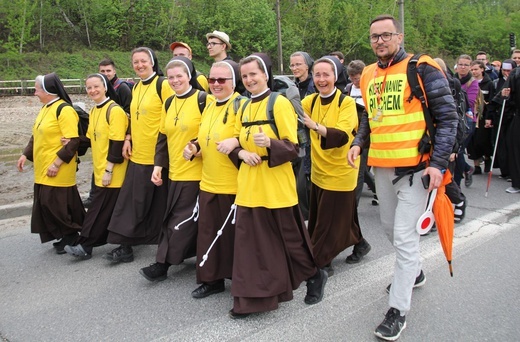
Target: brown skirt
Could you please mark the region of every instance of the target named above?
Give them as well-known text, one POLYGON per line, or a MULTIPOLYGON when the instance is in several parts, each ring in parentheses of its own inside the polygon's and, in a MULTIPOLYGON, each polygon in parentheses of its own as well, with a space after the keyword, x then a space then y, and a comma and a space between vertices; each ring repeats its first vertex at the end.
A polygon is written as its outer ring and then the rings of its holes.
POLYGON ((309 232, 313 246, 313 252, 318 267, 322 268, 327 265, 340 253, 347 248, 359 242, 361 238, 361 234, 359 226, 357 222, 357 212, 355 191, 331 191, 322 189, 314 184, 311 185, 310 209, 308 225, 309 232))
POLYGON ((42 243, 62 238, 67 235, 75 234, 81 229, 85 216, 85 210, 76 185, 69 187, 57 187, 38 184, 34 184, 34 197, 31 221, 31 233, 35 233, 39 234, 42 243))
POLYGON ((277 309, 279 302, 287 301, 293 298, 293 290, 297 289, 302 282, 315 274, 317 270, 313 259, 309 237, 298 206, 276 209, 238 207, 235 231, 234 257, 231 293, 234 297, 234 305, 233 310, 238 313, 248 313, 268 311, 277 309))
POLYGON ((175 265, 182 263, 186 259, 195 256, 196 252, 197 232, 198 226, 197 221, 192 218, 194 208, 197 204, 197 199, 199 192, 199 181, 171 181, 169 185, 166 214, 164 220, 159 238, 159 243, 156 258, 157 262, 175 265))
POLYGON ((109 231, 107 242, 115 244, 133 245, 148 244, 157 244, 158 238, 161 228, 166 207, 169 180, 167 176, 168 170, 164 168, 162 172, 163 186, 156 186, 150 181, 154 166, 152 165, 142 165, 131 162, 129 162, 125 178, 116 203, 108 229, 109 231))
POLYGON ((203 267, 199 266, 206 252, 211 245, 231 211, 231 207, 235 200, 235 195, 215 194, 203 191, 200 191, 199 199, 200 215, 198 223, 197 252, 197 283, 208 283, 227 278, 231 278, 232 274, 233 257, 233 253, 235 234, 235 226, 232 222, 234 217, 234 213, 232 213, 222 231, 222 235, 218 239, 213 246, 203 267))
POLYGON ((94 247, 103 245, 107 243, 108 230, 107 230, 114 208, 116 204, 120 188, 109 188, 94 186, 92 201, 92 203, 86 215, 80 235, 76 243, 88 247, 94 247))

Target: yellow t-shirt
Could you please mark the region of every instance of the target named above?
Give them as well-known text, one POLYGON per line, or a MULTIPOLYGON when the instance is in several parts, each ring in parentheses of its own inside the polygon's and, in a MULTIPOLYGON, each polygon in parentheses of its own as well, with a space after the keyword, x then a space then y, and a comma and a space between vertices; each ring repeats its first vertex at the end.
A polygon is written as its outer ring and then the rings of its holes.
MULTIPOLYGON (((228 101, 222 104, 212 103, 206 108, 203 114, 198 136, 198 141, 200 148, 203 163, 202 166, 202 178, 200 184, 200 189, 207 192, 217 194, 236 194, 237 190, 237 180, 238 170, 233 164, 227 155, 218 152, 216 143, 234 136, 234 132, 236 117, 234 109, 235 98, 240 95, 235 92, 228 101)), ((240 108, 244 100, 242 100, 238 108, 240 108)))
POLYGON ((63 163, 55 177, 48 177, 46 174, 49 167, 57 158, 57 152, 63 147, 60 140, 62 137, 69 138, 78 138, 78 126, 79 118, 72 106, 64 106, 61 111, 58 119, 57 116, 57 110, 60 104, 66 102, 60 99, 59 100, 43 106, 37 117, 32 131, 34 140, 33 149, 34 171, 34 183, 58 187, 68 187, 76 185, 76 178, 77 158, 73 158, 69 163, 63 163))
MULTIPOLYGON (((91 109, 89 116, 89 126, 86 137, 90 138, 94 173, 95 184, 100 187, 103 187, 102 180, 106 167, 109 148, 109 140, 118 141, 124 141, 128 124, 128 119, 123 109, 118 105, 112 106, 110 111, 109 122, 107 122, 107 111, 111 103, 116 103, 112 100, 109 100, 100 107, 96 106, 91 109)), ((123 163, 114 165, 111 183, 108 188, 120 188, 123 183, 128 162, 125 158, 123 163)))
POLYGON ((157 94, 157 84, 158 76, 156 76, 150 81, 139 81, 132 91, 132 100, 130 108, 131 117, 132 154, 130 159, 135 163, 143 165, 154 165, 155 148, 157 141, 159 128, 161 121, 161 115, 164 101, 175 93, 164 78, 161 89, 162 97, 157 94))
MULTIPOLYGON (((298 203, 295 178, 290 161, 281 165, 270 168, 267 160, 263 160, 259 165, 252 166, 242 163, 238 174, 238 186, 236 200, 236 204, 246 207, 265 207, 270 209, 292 207, 298 203)), ((269 124, 258 126, 243 127, 242 122, 266 120, 268 97, 259 102, 248 104, 244 111, 242 107, 238 111, 235 129, 235 136, 239 137, 240 146, 248 151, 256 153, 261 157, 268 155, 267 148, 255 146, 252 135, 259 132, 259 126, 272 139, 278 139, 276 135, 269 124)), ((297 145, 297 116, 289 100, 282 96, 278 96, 273 109, 275 122, 281 139, 286 139, 297 145)))
MULTIPOLYGON (((358 120, 355 102, 351 97, 347 96, 342 101, 341 107, 338 106, 339 100, 341 93, 336 91, 335 97, 331 103, 326 105, 322 105, 318 94, 312 94, 306 97, 302 101, 302 106, 305 112, 310 114, 311 119, 320 125, 340 130, 344 132, 348 135, 348 143, 340 147, 327 149, 322 149, 320 140, 323 139, 319 134, 313 131, 310 132, 311 142, 311 159, 312 163, 311 174, 311 181, 322 189, 333 191, 350 191, 354 190, 357 184, 358 170, 349 166, 347 159, 347 155, 354 137, 352 132, 358 128, 358 120), (311 107, 314 96, 318 96, 315 102, 314 107, 311 114, 311 107)), ((359 167, 359 157, 355 164, 359 167)))
MULTIPOLYGON (((202 162, 200 158, 195 158, 191 161, 186 161, 183 157, 183 150, 188 142, 197 138, 201 120, 201 114, 199 110, 198 99, 199 90, 196 90, 191 96, 184 98, 173 97, 167 113, 163 107, 162 116, 159 133, 165 134, 167 138, 169 161, 169 179, 176 181, 201 181, 202 162)), ((214 97, 208 94, 206 104, 213 102, 214 97)))

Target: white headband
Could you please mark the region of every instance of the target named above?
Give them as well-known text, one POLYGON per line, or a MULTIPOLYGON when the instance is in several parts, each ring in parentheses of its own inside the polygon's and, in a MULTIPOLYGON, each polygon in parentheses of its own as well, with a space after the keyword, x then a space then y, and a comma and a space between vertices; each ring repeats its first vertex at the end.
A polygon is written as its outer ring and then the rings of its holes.
POLYGON ((267 77, 269 81, 269 75, 268 70, 264 61, 261 57, 254 55, 250 55, 250 57, 254 57, 254 58, 259 60, 261 63, 263 67, 264 71, 267 76, 267 77))
POLYGON ((232 66, 228 63, 224 61, 221 61, 230 69, 232 76, 232 81, 233 87, 236 87, 236 81, 235 72, 232 66))
POLYGON ((105 89, 108 90, 108 85, 107 87, 106 79, 104 78, 102 74, 98 73, 96 74, 99 75, 102 80, 104 84, 105 89))
POLYGON ((339 80, 338 79, 338 72, 337 67, 334 61, 330 58, 325 57, 323 58, 331 62, 334 67, 335 81, 339 80))

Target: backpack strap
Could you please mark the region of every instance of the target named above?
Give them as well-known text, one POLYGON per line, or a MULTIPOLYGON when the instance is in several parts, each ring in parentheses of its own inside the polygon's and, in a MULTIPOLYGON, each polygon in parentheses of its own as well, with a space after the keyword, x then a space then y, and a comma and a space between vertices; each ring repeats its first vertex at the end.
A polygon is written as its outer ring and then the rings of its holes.
POLYGON ((106 113, 106 117, 107 123, 109 123, 110 113, 112 108, 116 106, 116 103, 114 102, 112 102, 109 106, 106 113))
POLYGON ((166 100, 164 104, 165 106, 165 111, 168 112, 169 107, 170 107, 173 100, 176 95, 173 95, 171 96, 167 99, 166 100))
MULTIPOLYGON (((279 135, 274 119, 274 103, 279 93, 273 91, 269 96, 266 112, 267 112, 267 120, 261 120, 246 122, 242 122, 242 127, 248 127, 258 125, 270 124, 272 129, 278 138, 279 140, 279 135)), ((244 103, 242 107, 242 117, 246 108, 252 100, 248 98, 244 103)))
MULTIPOLYGON (((340 95, 338 103, 338 107, 341 107, 342 103, 347 95, 344 95, 346 94, 340 92, 340 95)), ((312 112, 314 107, 319 95, 320 94, 316 93, 313 98, 311 104, 311 114, 312 112)))
POLYGON ((351 96, 350 95, 353 83, 348 83, 345 88, 344 94, 351 96))
POLYGON ((314 108, 316 102, 319 96, 319 94, 317 93, 312 95, 314 96, 311 103, 311 115, 314 108))
POLYGON ((272 92, 269 96, 268 102, 267 105, 267 120, 278 139, 280 139, 278 130, 275 123, 274 116, 274 105, 277 98, 280 94, 279 92, 272 92))
POLYGON ((198 102, 199 112, 202 114, 206 106, 207 102, 207 96, 208 94, 204 91, 199 91, 198 96, 198 102))
POLYGON ((417 65, 419 58, 424 54, 416 54, 408 61, 407 72, 407 79, 411 89, 411 94, 409 98, 408 97, 408 102, 411 102, 414 96, 420 101, 422 106, 423 110, 424 117, 429 135, 432 145, 434 145, 435 129, 429 109, 426 103, 426 98, 424 93, 420 85, 418 77, 417 65))
POLYGON ((162 85, 164 80, 165 82, 166 78, 162 76, 159 76, 156 82, 156 90, 159 97, 161 101, 162 102, 163 102, 162 95, 162 85))
POLYGON ((56 114, 56 118, 58 119, 61 113, 62 109, 66 106, 70 106, 70 104, 66 102, 62 103, 58 106, 56 114))

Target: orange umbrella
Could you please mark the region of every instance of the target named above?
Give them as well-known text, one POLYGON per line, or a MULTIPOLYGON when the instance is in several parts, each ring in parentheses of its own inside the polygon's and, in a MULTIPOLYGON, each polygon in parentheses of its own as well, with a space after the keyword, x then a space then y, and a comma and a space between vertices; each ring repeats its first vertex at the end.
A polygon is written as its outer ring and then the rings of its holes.
POLYGON ((441 185, 437 190, 437 194, 433 206, 433 211, 440 241, 449 266, 450 275, 453 277, 453 271, 451 262, 452 260, 452 250, 454 231, 454 210, 451 202, 445 192, 445 186, 452 181, 451 171, 447 170, 444 175, 441 185))

